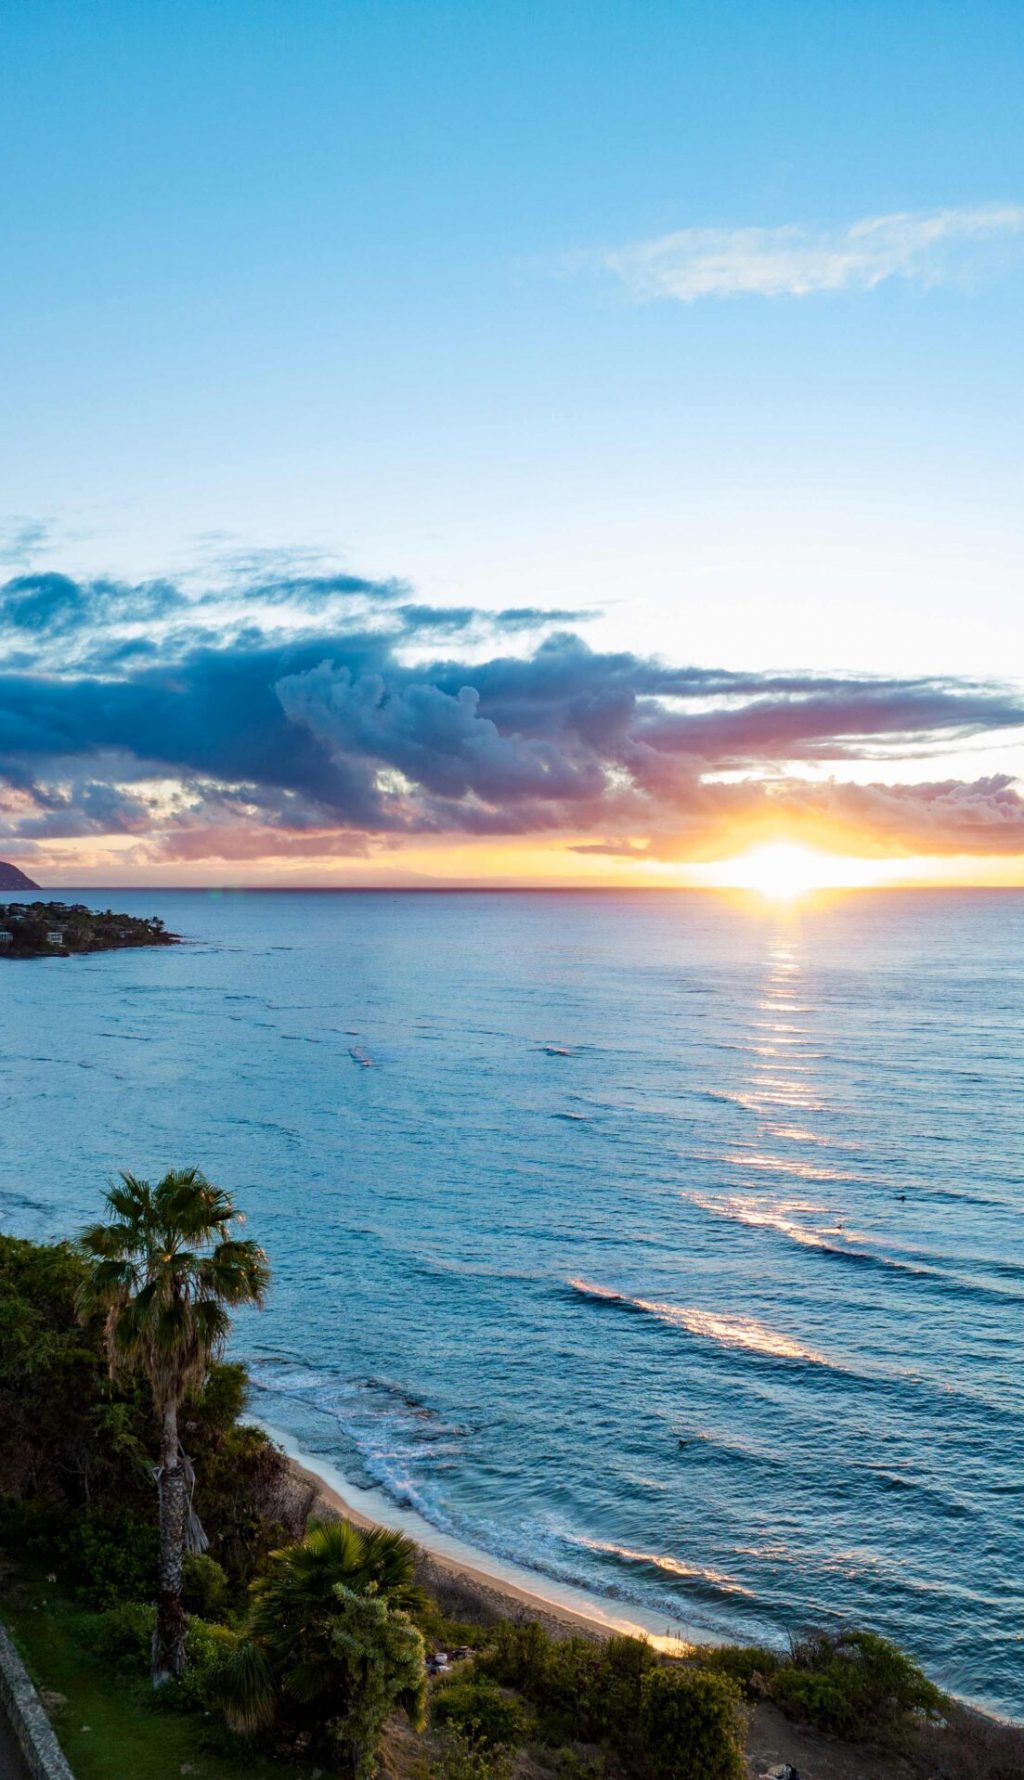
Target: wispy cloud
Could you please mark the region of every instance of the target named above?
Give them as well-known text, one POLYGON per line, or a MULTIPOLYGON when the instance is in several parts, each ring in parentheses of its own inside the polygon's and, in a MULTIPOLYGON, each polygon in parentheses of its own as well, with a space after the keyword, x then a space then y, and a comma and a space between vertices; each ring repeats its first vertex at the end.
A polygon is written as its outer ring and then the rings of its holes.
POLYGON ((769 297, 870 290, 893 278, 932 286, 960 275, 969 259, 984 248, 1024 233, 1024 205, 1006 203, 924 212, 903 212, 864 218, 840 229, 818 230, 794 224, 779 227, 691 228, 603 253, 599 264, 619 277, 635 297, 693 302, 702 298, 753 295, 769 297))

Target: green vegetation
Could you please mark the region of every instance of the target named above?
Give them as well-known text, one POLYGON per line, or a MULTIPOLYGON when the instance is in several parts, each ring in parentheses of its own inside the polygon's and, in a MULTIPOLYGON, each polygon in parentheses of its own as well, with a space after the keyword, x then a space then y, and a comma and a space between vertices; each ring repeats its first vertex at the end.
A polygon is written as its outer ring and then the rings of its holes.
POLYGON ((154 1614, 143 1607, 130 1610, 149 1617, 136 1627, 135 1657, 127 1656, 129 1609, 114 1609, 121 1628, 106 1635, 103 1623, 114 1615, 90 1615, 52 1598, 52 1591, 35 1581, 5 1600, 4 1612, 31 1671, 40 1687, 77 1780, 175 1780, 191 1768, 201 1780, 309 1780, 309 1771, 255 1754, 249 1747, 235 1747, 202 1716, 174 1711, 167 1689, 154 1696, 148 1681, 149 1645, 154 1614))
POLYGON ((748 1699, 769 1699, 790 1717, 835 1735, 855 1740, 896 1740, 913 1714, 938 1713, 946 1704, 945 1698, 909 1657, 890 1642, 870 1632, 846 1631, 838 1633, 817 1632, 795 1642, 788 1658, 763 1648, 725 1647, 704 1652, 706 1667, 737 1682, 748 1699))
POLYGON ((599 1642, 579 1636, 554 1640, 537 1624, 515 1625, 503 1621, 496 1629, 492 1648, 474 1661, 474 1674, 489 1677, 521 1692, 537 1713, 539 1738, 551 1748, 576 1742, 604 1746, 629 1773, 669 1780, 742 1780, 743 1717, 739 1691, 727 1677, 661 1659, 649 1644, 626 1636, 599 1642))
POLYGON ((496 1627, 492 1647, 476 1662, 477 1671, 521 1692, 537 1712, 543 1741, 553 1747, 574 1741, 610 1745, 624 1760, 639 1759, 639 1728, 643 1678, 661 1662, 651 1646, 631 1637, 615 1637, 601 1643, 583 1635, 554 1640, 539 1625, 502 1622, 496 1627))
POLYGON ((517 1695, 506 1691, 485 1677, 467 1677, 448 1680, 434 1695, 432 1721, 439 1728, 457 1728, 471 1744, 481 1744, 496 1748, 517 1748, 532 1738, 536 1728, 535 1718, 517 1695))
MULTIPOLYGON (((464 1731, 453 1725, 448 1727, 441 1739, 439 1755, 429 1768, 430 1780, 511 1780, 516 1765, 517 1751, 508 1746, 494 1745, 470 1738, 464 1731)), ((589 1780, 599 1780, 595 1774, 589 1780)))
POLYGON ((134 1372, 146 1378, 160 1435, 156 1478, 159 1509, 159 1554, 152 1670, 154 1686, 183 1673, 185 1661, 184 1561, 187 1553, 204 1552, 209 1542, 190 1502, 194 1473, 179 1434, 179 1416, 187 1395, 203 1389, 212 1361, 221 1354, 231 1325, 227 1307, 262 1305, 270 1274, 266 1257, 256 1243, 232 1235, 239 1216, 229 1195, 210 1184, 195 1167, 169 1172, 155 1187, 127 1172, 104 1195, 111 1217, 86 1229, 80 1246, 91 1264, 78 1291, 81 1314, 103 1313, 105 1346, 111 1375, 134 1372))
POLYGON ((47 1701, 79 1780, 174 1780, 184 1771, 204 1780, 312 1780, 313 1773, 367 1780, 383 1751, 392 1780, 508 1780, 525 1759, 536 1780, 741 1780, 745 1702, 768 1701, 796 1722, 861 1743, 896 1747, 912 1773, 952 1780, 1024 1780, 1024 1735, 946 1701, 909 1658, 885 1640, 861 1631, 805 1636, 787 1654, 756 1647, 704 1648, 687 1659, 669 1659, 635 1638, 552 1637, 534 1623, 473 1624, 451 1618, 416 1584, 414 1547, 399 1535, 338 1524, 305 1527, 308 1499, 267 1437, 244 1423, 246 1373, 217 1358, 230 1304, 259 1298, 267 1273, 260 1251, 231 1237, 232 1202, 190 1170, 150 1187, 127 1176, 107 1197, 111 1219, 89 1231, 87 1247, 39 1246, 0 1236, 0 1545, 18 1565, 4 1580, 4 1610, 47 1701), (174 1528, 171 1589, 156 1522, 154 1460, 161 1455, 159 1490, 166 1493, 168 1429, 188 1447, 206 1532, 190 1553, 174 1528), (463 1653, 433 1690, 430 1733, 422 1740, 401 1727, 401 1712, 418 1730, 426 1707, 425 1646, 463 1653), (179 1671, 155 1692, 148 1679, 154 1643, 167 1661, 168 1640, 159 1619, 171 1606, 179 1671))
POLYGON ((643 1677, 640 1720, 645 1770, 657 1780, 745 1780, 746 1772, 738 1691, 725 1675, 678 1665, 654 1667, 643 1677))
POLYGON ((36 901, 0 904, 0 958, 24 958, 88 953, 130 947, 178 944, 178 936, 169 932, 160 917, 141 918, 111 911, 94 911, 81 904, 36 901))
POLYGON ((225 1632, 212 1654, 204 1696, 223 1710, 230 1725, 242 1734, 271 1733, 284 1745, 361 1780, 372 1772, 380 1736, 387 1718, 400 1706, 419 1729, 425 1717, 426 1681, 424 1640, 405 1609, 416 1606, 421 1595, 414 1583, 415 1548, 404 1536, 381 1529, 365 1533, 346 1523, 313 1526, 302 1541, 273 1554, 268 1573, 254 1583, 249 1617, 237 1637, 225 1632))

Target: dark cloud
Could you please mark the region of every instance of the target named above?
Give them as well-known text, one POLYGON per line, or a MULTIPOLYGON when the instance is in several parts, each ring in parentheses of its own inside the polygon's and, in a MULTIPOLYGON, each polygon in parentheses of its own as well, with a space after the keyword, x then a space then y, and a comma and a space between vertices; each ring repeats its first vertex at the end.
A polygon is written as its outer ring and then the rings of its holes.
POLYGON ((1004 778, 905 785, 810 781, 792 769, 935 753, 1024 725, 1024 696, 1010 687, 952 678, 734 672, 588 648, 558 609, 438 607, 412 601, 404 584, 343 575, 273 574, 264 563, 218 592, 191 594, 172 581, 83 583, 59 574, 19 575, 0 590, 0 636, 7 639, 0 676, 0 777, 7 788, 3 833, 30 843, 60 836, 127 834, 166 858, 331 855, 414 834, 565 834, 587 850, 665 858, 696 856, 730 829, 807 828, 879 850, 1024 852, 1024 807, 1015 784, 1004 778), (443 637, 491 650, 481 661, 423 660, 443 637))

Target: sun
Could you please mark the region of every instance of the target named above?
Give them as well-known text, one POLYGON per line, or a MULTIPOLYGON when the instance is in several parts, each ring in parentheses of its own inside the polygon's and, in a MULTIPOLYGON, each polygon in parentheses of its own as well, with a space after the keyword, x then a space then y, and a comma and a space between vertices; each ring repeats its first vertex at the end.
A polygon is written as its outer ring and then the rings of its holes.
POLYGON ((789 901, 818 889, 848 885, 864 878, 852 868, 860 863, 824 853, 803 844, 780 841, 757 846, 732 860, 724 861, 715 871, 715 881, 722 886, 753 890, 772 900, 789 901))

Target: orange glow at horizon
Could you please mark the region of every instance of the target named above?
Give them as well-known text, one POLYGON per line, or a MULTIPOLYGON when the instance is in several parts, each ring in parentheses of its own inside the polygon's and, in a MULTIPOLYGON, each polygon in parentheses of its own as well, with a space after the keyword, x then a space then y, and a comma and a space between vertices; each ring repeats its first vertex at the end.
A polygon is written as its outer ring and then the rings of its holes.
POLYGON ((707 867, 707 881, 715 886, 752 890, 771 900, 790 901, 819 889, 879 886, 891 880, 897 870, 905 869, 905 862, 871 860, 827 853, 806 844, 781 840, 754 846, 742 854, 707 867))
POLYGON ((770 838, 741 834, 723 842, 717 858, 699 858, 583 852, 578 848, 592 838, 586 834, 563 837, 523 836, 508 840, 468 841, 463 837, 433 837, 397 846, 373 844, 360 854, 195 859, 182 861, 140 858, 135 839, 114 834, 85 844, 80 839, 56 840, 31 854, 6 854, 47 889, 102 887, 393 887, 570 888, 735 890, 758 893, 782 902, 816 891, 897 887, 1024 888, 1024 855, 904 854, 886 857, 843 850, 831 835, 819 845, 778 835, 770 838))

